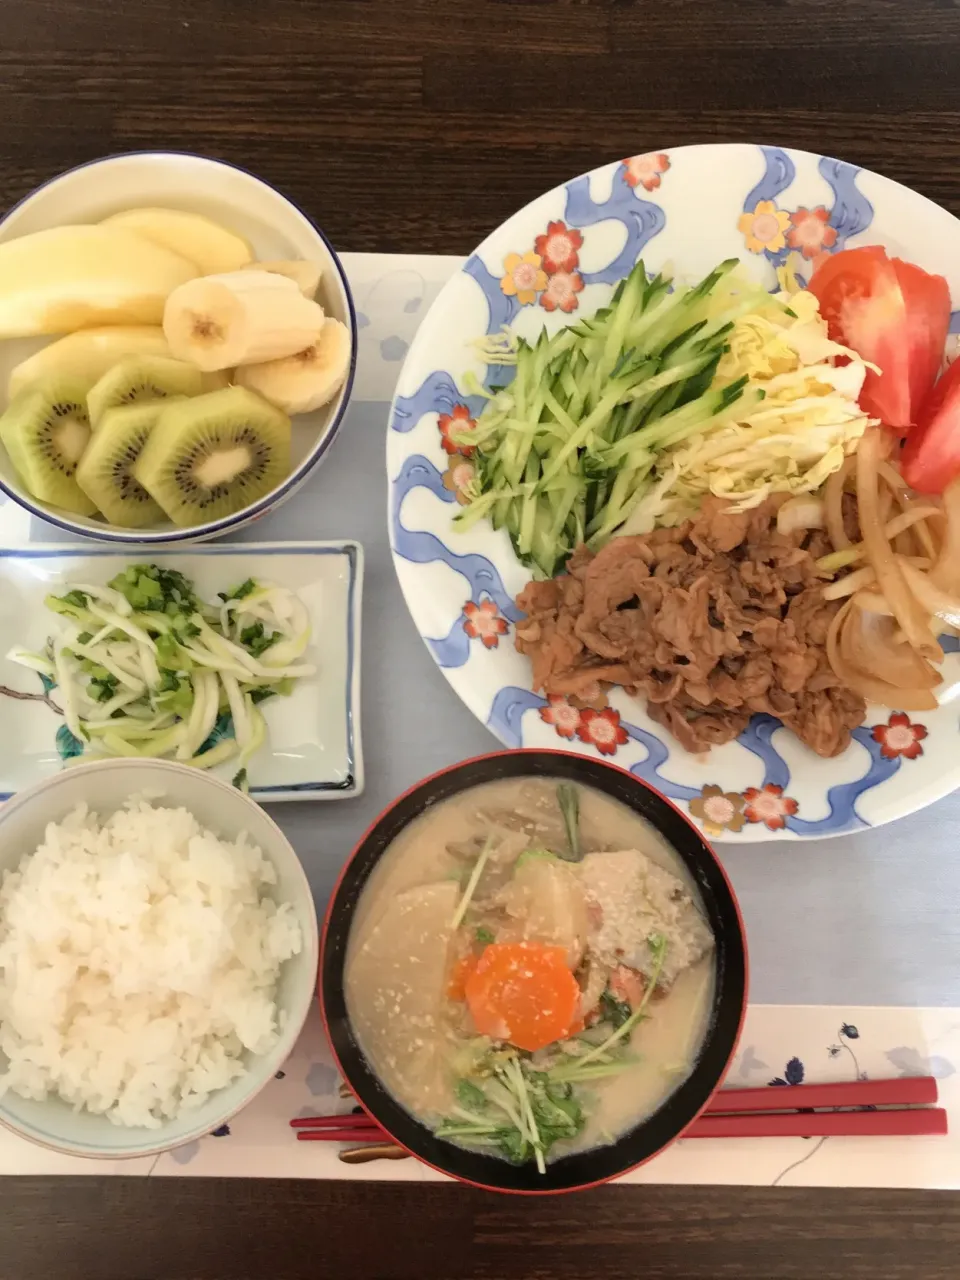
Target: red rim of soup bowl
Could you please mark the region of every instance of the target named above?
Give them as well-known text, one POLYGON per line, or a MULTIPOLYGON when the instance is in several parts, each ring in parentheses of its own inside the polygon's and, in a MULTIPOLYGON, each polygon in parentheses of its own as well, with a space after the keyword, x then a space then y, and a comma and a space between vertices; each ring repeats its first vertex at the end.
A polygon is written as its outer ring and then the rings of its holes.
POLYGON ((341 870, 329 900, 321 931, 318 994, 326 1037, 343 1080, 362 1109, 410 1156, 437 1172, 480 1189, 520 1195, 548 1195, 588 1189, 621 1177, 649 1162, 683 1136, 721 1086, 733 1061, 747 1009, 748 957, 742 914, 730 880, 711 846, 685 813, 654 787, 616 764, 556 749, 527 748, 487 753, 448 766, 415 783, 385 807, 360 838, 341 870), (682 860, 697 885, 714 932, 716 975, 709 1023, 694 1066, 687 1079, 648 1116, 612 1142, 548 1162, 546 1175, 538 1174, 532 1162, 518 1167, 496 1156, 479 1154, 438 1138, 397 1101, 380 1082, 352 1035, 343 992, 343 969, 354 910, 374 867, 396 838, 427 806, 489 782, 512 777, 565 777, 620 800, 650 822, 682 860), (643 1145, 643 1134, 663 1126, 664 1116, 681 1103, 689 1090, 695 1098, 663 1137, 641 1155, 631 1156, 626 1149, 643 1145), (685 837, 687 853, 663 830, 663 824, 641 809, 644 803, 685 837), (443 785, 457 781, 457 775, 467 775, 460 785, 443 785), (621 794, 632 790, 636 804, 621 794))

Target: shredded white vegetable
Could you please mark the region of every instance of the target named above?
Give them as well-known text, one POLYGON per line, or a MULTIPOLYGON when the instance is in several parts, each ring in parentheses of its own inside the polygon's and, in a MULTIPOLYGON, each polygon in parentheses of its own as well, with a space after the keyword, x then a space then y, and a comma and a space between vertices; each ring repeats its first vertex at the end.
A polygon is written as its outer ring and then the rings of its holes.
POLYGON ((310 642, 310 617, 292 590, 248 579, 211 606, 198 598, 192 583, 180 574, 151 565, 132 565, 108 585, 72 584, 60 596, 47 596, 47 604, 61 625, 40 653, 17 647, 8 652, 7 659, 41 674, 53 687, 67 728, 85 754, 124 756, 169 756, 204 769, 236 756, 241 770, 234 781, 245 786, 247 763, 266 740, 266 722, 257 702, 290 691, 295 680, 315 674, 313 664, 299 662, 310 642))

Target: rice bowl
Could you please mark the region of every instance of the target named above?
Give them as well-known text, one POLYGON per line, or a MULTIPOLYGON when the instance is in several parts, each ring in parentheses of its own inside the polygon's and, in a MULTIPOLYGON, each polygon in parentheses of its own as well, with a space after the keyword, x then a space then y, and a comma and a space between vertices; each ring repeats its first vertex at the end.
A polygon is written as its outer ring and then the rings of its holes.
POLYGON ((245 1105, 274 1074, 292 1049, 309 1008, 316 973, 317 929, 310 889, 295 854, 271 820, 247 796, 200 772, 165 762, 126 760, 78 766, 15 798, 0 812, 0 1119, 24 1137, 72 1154, 105 1157, 139 1156, 163 1151, 207 1134, 245 1105))

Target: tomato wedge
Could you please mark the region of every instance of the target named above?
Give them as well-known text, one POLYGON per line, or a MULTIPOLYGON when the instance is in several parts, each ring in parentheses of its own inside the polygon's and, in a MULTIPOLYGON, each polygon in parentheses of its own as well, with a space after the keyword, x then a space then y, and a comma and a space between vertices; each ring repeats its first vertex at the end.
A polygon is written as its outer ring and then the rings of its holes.
POLYGON ((867 372, 859 399, 863 409, 889 426, 904 432, 915 422, 921 404, 933 384, 941 362, 949 324, 950 304, 947 281, 899 259, 890 259, 881 246, 866 246, 833 254, 815 272, 807 287, 817 298, 831 338, 855 350, 864 360, 879 366, 881 373, 867 372))
POLYGON ((930 394, 941 368, 950 319, 950 296, 947 282, 942 276, 929 274, 914 264, 897 259, 892 259, 907 312, 908 375, 912 416, 911 423, 915 423, 926 398, 930 394))
POLYGON ((936 384, 923 405, 916 425, 909 434, 901 456, 901 474, 910 486, 919 492, 941 494, 949 483, 960 474, 960 359, 951 365, 936 384))

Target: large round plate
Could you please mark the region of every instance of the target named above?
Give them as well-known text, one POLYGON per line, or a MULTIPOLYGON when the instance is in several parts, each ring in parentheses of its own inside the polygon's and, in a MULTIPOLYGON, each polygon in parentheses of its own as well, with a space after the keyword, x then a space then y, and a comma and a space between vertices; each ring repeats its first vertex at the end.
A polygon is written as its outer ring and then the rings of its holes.
POLYGON ((945 665, 944 704, 935 712, 906 715, 873 706, 846 753, 821 760, 771 717, 758 715, 739 739, 702 757, 689 754, 646 716, 642 701, 613 689, 608 710, 588 713, 532 692, 529 661, 514 651, 515 596, 530 577, 516 559, 506 534, 483 524, 462 535, 453 530, 458 485, 471 473, 469 459, 458 453, 446 434, 480 411, 483 401, 466 393, 465 375, 487 373, 471 343, 509 323, 529 337, 545 324, 551 330, 598 309, 641 254, 651 271, 671 263, 683 276, 699 277, 725 258, 737 255, 758 278, 774 283, 774 269, 793 249, 811 263, 818 253, 871 242, 948 278, 953 298, 960 297, 960 222, 931 202, 890 180, 840 161, 796 151, 748 145, 706 145, 636 156, 583 175, 530 203, 489 236, 443 289, 419 330, 404 365, 390 417, 387 448, 390 534, 396 569, 413 619, 439 667, 468 707, 509 747, 559 747, 612 759, 686 807, 713 839, 746 840, 833 835, 883 823, 922 808, 960 785, 955 693, 960 687, 960 658, 951 652, 945 665))

